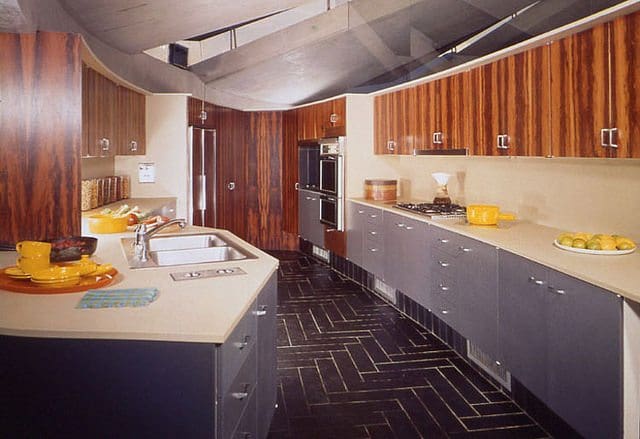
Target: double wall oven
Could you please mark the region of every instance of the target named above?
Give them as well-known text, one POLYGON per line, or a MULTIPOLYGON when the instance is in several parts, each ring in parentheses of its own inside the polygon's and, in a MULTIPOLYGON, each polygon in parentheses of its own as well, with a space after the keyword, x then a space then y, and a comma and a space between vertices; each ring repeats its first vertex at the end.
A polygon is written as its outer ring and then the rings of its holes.
POLYGON ((304 142, 299 145, 299 173, 300 179, 299 188, 315 191, 319 192, 320 214, 319 221, 334 230, 343 231, 344 227, 344 157, 345 137, 340 137, 320 139, 314 142, 304 142))

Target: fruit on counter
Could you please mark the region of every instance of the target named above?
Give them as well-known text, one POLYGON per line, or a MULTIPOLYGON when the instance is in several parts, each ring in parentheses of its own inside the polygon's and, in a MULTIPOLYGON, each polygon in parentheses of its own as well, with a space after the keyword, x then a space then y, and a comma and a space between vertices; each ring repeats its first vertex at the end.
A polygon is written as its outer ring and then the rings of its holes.
POLYGON ((593 234, 582 232, 570 233, 572 232, 564 232, 557 237, 556 241, 561 245, 569 247, 593 250, 597 251, 604 250, 612 251, 617 250, 630 250, 636 247, 635 242, 629 238, 619 235, 597 234, 593 234))
POLYGON ((135 225, 143 221, 148 215, 148 213, 142 212, 138 206, 134 206, 132 209, 128 204, 124 204, 115 211, 109 208, 104 209, 100 212, 105 215, 109 215, 114 217, 118 217, 127 216, 127 225, 130 226, 135 225))

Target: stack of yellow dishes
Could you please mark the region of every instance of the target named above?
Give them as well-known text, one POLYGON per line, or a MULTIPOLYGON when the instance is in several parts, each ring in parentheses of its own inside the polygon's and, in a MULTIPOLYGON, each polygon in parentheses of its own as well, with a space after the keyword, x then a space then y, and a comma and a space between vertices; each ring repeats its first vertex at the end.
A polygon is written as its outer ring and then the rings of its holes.
POLYGON ((32 282, 39 286, 51 288, 56 288, 72 286, 80 283, 81 271, 78 267, 68 266, 63 267, 59 266, 52 266, 52 267, 31 274, 31 282, 32 282))
POLYGON ((12 266, 5 269, 4 271, 7 276, 13 279, 29 279, 31 278, 31 274, 24 272, 23 270, 16 266, 12 266))

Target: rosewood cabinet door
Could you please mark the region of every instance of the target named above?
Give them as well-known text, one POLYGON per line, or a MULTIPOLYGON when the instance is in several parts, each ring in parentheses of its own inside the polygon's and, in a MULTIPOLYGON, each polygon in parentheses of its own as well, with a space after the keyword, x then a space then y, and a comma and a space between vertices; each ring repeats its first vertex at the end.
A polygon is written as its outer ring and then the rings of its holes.
POLYGON ((601 130, 609 127, 608 76, 608 28, 606 23, 583 32, 562 39, 550 45, 551 81, 551 136, 552 152, 553 156, 572 157, 608 157, 610 149, 601 146, 601 130))
POLYGON ((504 59, 499 62, 499 71, 500 91, 503 95, 500 100, 501 104, 501 121, 500 125, 501 133, 508 135, 506 154, 514 156, 545 156, 550 154, 550 140, 549 102, 550 96, 549 59, 549 46, 542 46, 504 59))
MULTIPOLYGON (((438 94, 436 115, 438 119, 436 132, 442 133, 442 142, 437 148, 451 149, 469 147, 469 142, 467 124, 471 122, 469 119, 469 112, 466 103, 465 97, 469 90, 469 76, 467 72, 462 72, 436 81, 438 94)), ((433 135, 430 140, 433 140, 433 135)))
POLYGON ((99 157, 111 156, 116 153, 115 110, 117 95, 117 87, 115 83, 92 69, 86 68, 83 74, 83 129, 87 131, 84 136, 87 145, 84 149, 88 156, 99 157))
POLYGON ((116 124, 116 153, 119 155, 144 155, 146 150, 145 145, 145 96, 125 87, 117 86, 116 124))
POLYGON ((611 28, 611 78, 612 90, 611 127, 618 128, 613 141, 618 144, 618 148, 611 148, 611 157, 628 158, 640 158, 640 35, 640 11, 632 14, 619 18, 610 23, 611 28))
POLYGON ((393 119, 396 115, 392 103, 392 93, 379 95, 374 98, 374 154, 397 154, 397 140, 393 138, 393 134, 392 125, 393 119))
POLYGON ((498 62, 472 69, 469 73, 469 79, 470 85, 467 103, 469 107, 471 123, 474 128, 471 132, 470 140, 471 154, 476 155, 499 155, 496 138, 500 131, 500 111, 501 105, 498 79, 498 62))

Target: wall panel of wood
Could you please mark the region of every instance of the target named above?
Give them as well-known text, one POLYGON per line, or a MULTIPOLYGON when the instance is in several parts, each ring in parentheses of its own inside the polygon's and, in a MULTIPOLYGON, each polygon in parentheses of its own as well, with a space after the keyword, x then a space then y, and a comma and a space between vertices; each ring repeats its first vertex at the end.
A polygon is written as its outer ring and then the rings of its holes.
POLYGON ((11 244, 24 239, 43 239, 80 234, 80 166, 82 125, 82 66, 80 52, 80 37, 71 34, 38 32, 34 34, 16 34, 0 33, 0 126, 2 130, 0 141, 0 243, 11 244))
POLYGON ((283 116, 281 112, 251 112, 249 116, 247 167, 247 235, 249 242, 261 248, 268 249, 296 249, 298 244, 297 235, 283 231, 282 151, 283 134, 282 125, 283 116))
POLYGON ((295 186, 298 181, 298 156, 297 133, 297 117, 296 110, 289 110, 282 113, 282 187, 283 209, 283 230, 288 233, 295 235, 298 233, 298 198, 295 186))

